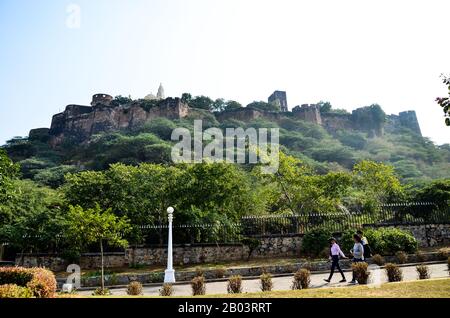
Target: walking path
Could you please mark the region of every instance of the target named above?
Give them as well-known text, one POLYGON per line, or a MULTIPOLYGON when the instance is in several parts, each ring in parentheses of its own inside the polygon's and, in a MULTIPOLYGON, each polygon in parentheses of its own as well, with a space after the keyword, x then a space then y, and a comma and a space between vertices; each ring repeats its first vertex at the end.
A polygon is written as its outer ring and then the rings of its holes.
MULTIPOLYGON (((327 283, 323 280, 328 277, 328 273, 311 274, 311 288, 336 287, 340 287, 349 286, 349 283, 338 283, 341 278, 339 272, 335 273, 333 277, 331 283, 327 283)), ((273 277, 273 290, 290 290, 293 278, 293 275, 281 277, 273 277)), ((430 278, 440 278, 449 276, 447 264, 434 264, 428 265, 430 274, 430 278)), ((222 281, 220 282, 210 282, 206 284, 206 294, 222 294, 227 293, 227 282, 222 281)), ((260 292, 260 279, 243 280, 243 292, 260 292)), ((401 268, 403 273, 403 281, 413 281, 418 279, 418 275, 415 266, 407 266, 401 268)), ((174 296, 191 296, 192 292, 190 284, 182 284, 178 285, 173 285, 174 296)), ((371 269, 371 283, 375 285, 374 281, 381 283, 387 282, 387 278, 384 269, 371 269)), ((159 292, 160 286, 143 287, 143 294, 147 296, 158 296, 159 292)), ((112 294, 118 296, 126 296, 126 288, 118 288, 116 289, 111 289, 112 294)), ((92 291, 79 291, 79 295, 91 295, 92 291)), ((351 279, 352 273, 348 271, 344 274, 349 282, 351 279)))

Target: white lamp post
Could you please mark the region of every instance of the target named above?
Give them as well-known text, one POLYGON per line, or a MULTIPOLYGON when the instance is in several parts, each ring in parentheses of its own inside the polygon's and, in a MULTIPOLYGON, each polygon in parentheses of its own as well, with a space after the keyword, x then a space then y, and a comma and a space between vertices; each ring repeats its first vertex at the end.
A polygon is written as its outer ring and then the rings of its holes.
POLYGON ((173 207, 169 207, 168 209, 167 207, 168 219, 169 222, 168 227, 168 251, 167 268, 165 271, 164 283, 175 283, 175 272, 173 268, 172 236, 172 228, 173 214, 174 210, 173 207))

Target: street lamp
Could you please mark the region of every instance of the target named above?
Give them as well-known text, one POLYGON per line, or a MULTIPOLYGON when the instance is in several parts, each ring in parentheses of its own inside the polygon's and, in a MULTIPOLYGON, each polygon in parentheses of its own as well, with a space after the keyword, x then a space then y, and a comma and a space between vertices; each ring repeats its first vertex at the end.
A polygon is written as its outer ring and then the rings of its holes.
POLYGON ((169 207, 167 208, 168 218, 168 251, 167 268, 165 271, 164 283, 175 283, 175 272, 173 268, 173 262, 172 241, 172 225, 174 208, 173 207, 169 207))

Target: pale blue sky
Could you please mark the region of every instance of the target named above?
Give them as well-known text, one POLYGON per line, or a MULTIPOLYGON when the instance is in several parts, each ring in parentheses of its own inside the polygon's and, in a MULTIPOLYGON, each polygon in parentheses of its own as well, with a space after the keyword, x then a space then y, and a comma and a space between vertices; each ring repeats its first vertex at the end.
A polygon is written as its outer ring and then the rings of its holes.
POLYGON ((156 93, 159 83, 163 83, 167 96, 180 96, 182 92, 234 99, 244 104, 257 100, 265 100, 276 89, 287 91, 290 108, 298 104, 329 100, 335 107, 349 110, 378 102, 388 114, 411 109, 417 111, 423 134, 439 144, 450 141, 450 130, 443 125, 442 112, 434 102, 435 97, 447 94, 439 78, 441 72, 450 72, 448 29, 449 0, 403 1, 317 0, 313 1, 261 0, 114 0, 64 1, 0 0, 0 143, 16 135, 27 135, 30 128, 49 127, 52 115, 64 109, 67 104, 88 104, 93 94, 100 92, 142 97, 151 92, 156 93), (73 2, 81 8, 80 28, 67 28, 67 6, 73 2))

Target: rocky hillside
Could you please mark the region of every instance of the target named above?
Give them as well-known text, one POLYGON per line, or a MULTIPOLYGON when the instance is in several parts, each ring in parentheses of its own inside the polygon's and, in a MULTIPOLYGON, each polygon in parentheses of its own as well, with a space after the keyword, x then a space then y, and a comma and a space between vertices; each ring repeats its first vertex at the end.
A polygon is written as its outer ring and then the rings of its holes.
POLYGON ((51 186, 59 186, 66 172, 87 169, 106 169, 110 163, 120 162, 135 164, 142 162, 170 163, 171 133, 173 129, 180 126, 192 129, 194 119, 203 119, 203 128, 218 127, 224 129, 230 127, 280 127, 280 142, 284 151, 307 162, 320 174, 330 171, 351 169, 354 164, 364 158, 392 164, 403 181, 414 182, 450 177, 450 145, 437 146, 422 136, 415 112, 409 111, 394 115, 386 115, 378 105, 359 108, 350 113, 342 110, 335 110, 325 104, 295 106, 292 111, 282 111, 265 102, 255 102, 243 108, 237 102, 218 100, 214 102, 203 96, 193 98, 178 98, 133 100, 121 97, 114 98, 105 94, 96 94, 90 106, 68 105, 63 112, 53 116, 51 127, 32 129, 28 137, 10 140, 5 146, 10 156, 21 164, 23 176, 51 186))

